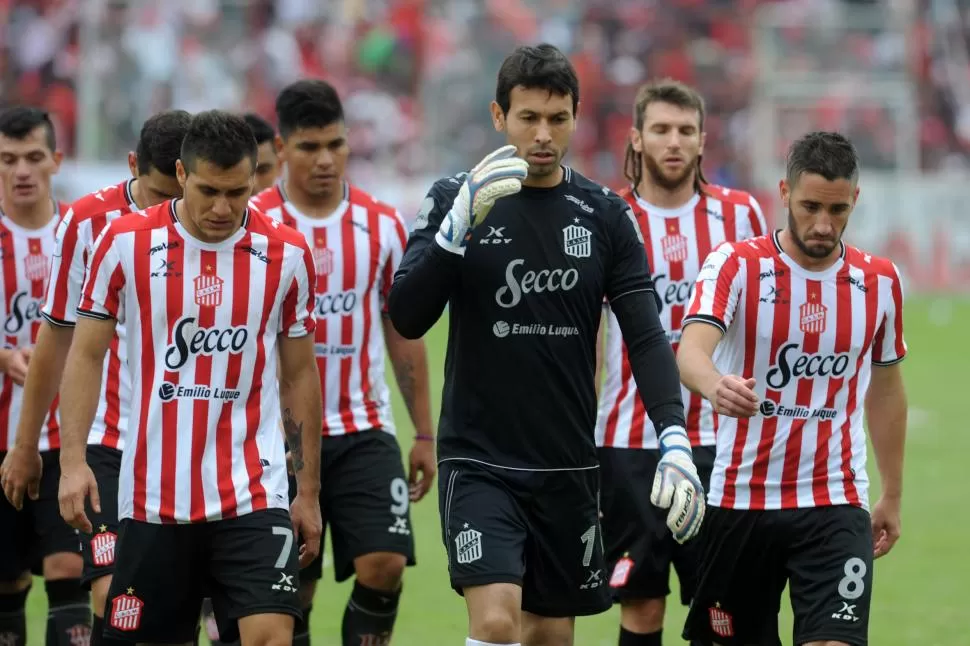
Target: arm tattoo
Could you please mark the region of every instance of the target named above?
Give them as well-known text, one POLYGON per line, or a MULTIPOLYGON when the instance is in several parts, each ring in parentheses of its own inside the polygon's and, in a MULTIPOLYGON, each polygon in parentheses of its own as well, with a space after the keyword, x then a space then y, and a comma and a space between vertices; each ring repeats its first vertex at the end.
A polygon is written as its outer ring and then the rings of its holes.
POLYGON ((297 423, 294 419, 290 409, 286 408, 283 412, 283 426, 290 452, 294 473, 297 473, 304 468, 303 447, 302 443, 303 427, 303 422, 297 423))
POLYGON ((413 415, 416 399, 416 379, 414 373, 414 367, 410 359, 403 359, 394 365, 395 373, 396 378, 400 392, 409 412, 413 415))

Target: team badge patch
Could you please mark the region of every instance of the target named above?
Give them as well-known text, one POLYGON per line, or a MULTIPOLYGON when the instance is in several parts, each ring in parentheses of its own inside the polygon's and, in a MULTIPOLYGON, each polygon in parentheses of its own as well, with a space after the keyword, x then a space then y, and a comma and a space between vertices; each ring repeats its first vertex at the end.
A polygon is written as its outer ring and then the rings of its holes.
POLYGON ((610 587, 617 588, 625 587, 635 562, 627 556, 623 556, 616 564, 611 575, 609 582, 610 587))
POLYGON ((32 250, 24 259, 24 274, 26 278, 32 282, 43 282, 47 280, 49 273, 49 258, 38 250, 32 250))
POLYGON ((709 608, 710 621, 711 627, 714 633, 722 637, 731 637, 734 635, 732 618, 730 614, 724 611, 719 606, 709 608))
POLYGON ((800 329, 807 334, 823 334, 826 328, 827 307, 823 303, 810 302, 800 305, 799 312, 800 329))
POLYGON ((111 611, 109 621, 110 626, 120 631, 128 632, 138 630, 142 616, 142 612, 144 607, 144 602, 133 594, 134 590, 129 587, 126 594, 115 597, 112 601, 111 611))
POLYGON ((678 233, 664 236, 661 240, 661 244, 662 254, 665 260, 672 263, 679 262, 683 262, 687 259, 689 252, 689 245, 687 237, 678 233))
POLYGON ((211 266, 207 266, 202 274, 194 278, 195 302, 201 307, 218 307, 222 302, 224 280, 218 276, 214 274, 211 266))
POLYGON ((100 532, 93 537, 90 542, 90 546, 92 554, 92 560, 95 566, 100 567, 104 567, 112 565, 115 560, 115 550, 117 539, 116 534, 107 530, 106 525, 100 526, 100 532))
POLYGON ((479 560, 482 556, 482 549, 481 532, 468 528, 466 523, 464 530, 458 533, 455 539, 456 551, 456 559, 459 564, 467 564, 479 560))
POLYGON ((575 224, 567 226, 563 229, 564 239, 564 250, 566 255, 577 258, 589 258, 591 254, 591 244, 592 232, 584 227, 575 224))
POLYGON ((312 250, 312 256, 314 261, 315 271, 316 275, 323 277, 331 274, 334 266, 333 259, 334 254, 331 250, 325 247, 314 247, 312 250))

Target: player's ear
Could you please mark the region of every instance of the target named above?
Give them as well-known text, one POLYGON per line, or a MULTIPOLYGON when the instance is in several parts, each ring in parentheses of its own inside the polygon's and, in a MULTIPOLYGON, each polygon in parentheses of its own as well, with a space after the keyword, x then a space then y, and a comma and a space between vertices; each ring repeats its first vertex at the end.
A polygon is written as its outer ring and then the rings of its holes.
POLYGON ((137 154, 130 150, 127 156, 128 166, 132 177, 137 179, 138 175, 138 161, 137 154))
POLYGON ((581 102, 577 102, 576 107, 573 114, 573 120, 572 129, 575 130, 576 128, 581 106, 581 102))
POLYGON ((60 150, 55 150, 52 155, 53 160, 55 164, 54 173, 58 172, 64 157, 64 153, 60 150))
POLYGON ((784 208, 789 208, 790 188, 788 184, 787 179, 782 179, 779 183, 779 187, 780 195, 784 208))
POLYGON ((188 174, 185 168, 181 159, 177 159, 176 162, 176 177, 184 192, 188 174))
POLYGON ((700 137, 700 142, 699 155, 702 155, 704 151, 704 147, 706 142, 706 132, 702 131, 700 137))
POLYGON ((642 153, 642 139, 641 134, 637 128, 631 126, 629 133, 629 139, 632 147, 634 151, 638 153, 642 153))
POLYGON ((856 186, 855 189, 854 194, 853 207, 857 204, 859 195, 860 193, 860 187, 856 186))
POLYGON ((501 108, 496 101, 492 101, 490 105, 490 110, 494 127, 497 132, 505 132, 505 116, 501 108))
POLYGON ((274 138, 274 145, 278 158, 282 155, 284 147, 284 140, 280 134, 276 134, 274 138))

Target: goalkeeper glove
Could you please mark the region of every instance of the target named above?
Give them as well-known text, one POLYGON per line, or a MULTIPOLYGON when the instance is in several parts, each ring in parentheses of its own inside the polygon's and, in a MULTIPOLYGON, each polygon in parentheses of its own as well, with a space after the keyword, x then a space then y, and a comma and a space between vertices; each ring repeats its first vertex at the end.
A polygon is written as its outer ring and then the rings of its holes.
POLYGON ((705 493, 692 458, 690 443, 685 429, 679 426, 669 426, 660 435, 661 457, 659 461, 651 493, 651 502, 658 507, 670 510, 667 519, 667 525, 678 543, 683 543, 695 536, 700 528, 706 508, 705 493))
POLYGON ((484 220, 497 199, 518 193, 528 172, 528 162, 515 156, 516 150, 515 146, 507 145, 489 154, 467 174, 450 210, 442 221, 436 240, 439 245, 450 252, 464 256, 468 232, 484 220))

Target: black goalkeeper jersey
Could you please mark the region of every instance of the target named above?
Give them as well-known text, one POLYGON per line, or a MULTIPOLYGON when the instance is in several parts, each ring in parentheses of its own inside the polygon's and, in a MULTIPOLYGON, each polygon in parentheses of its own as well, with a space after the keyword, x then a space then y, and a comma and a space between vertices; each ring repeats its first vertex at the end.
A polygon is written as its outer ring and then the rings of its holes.
MULTIPOLYGON (((439 460, 466 459, 500 467, 535 470, 588 468, 597 465, 594 437, 596 402, 594 383, 595 347, 604 298, 613 304, 639 293, 639 307, 654 300, 649 268, 639 229, 627 204, 610 190, 565 167, 563 181, 554 188, 523 187, 518 194, 498 200, 483 224, 471 231, 464 257, 442 249, 434 238, 464 180, 464 174, 437 181, 429 191, 416 221, 389 298, 392 321, 404 337, 422 336, 449 305, 449 330, 439 431, 439 460)), ((681 425, 683 414, 676 369, 654 306, 655 327, 669 355, 662 368, 669 374, 667 391, 675 390, 681 425)))

